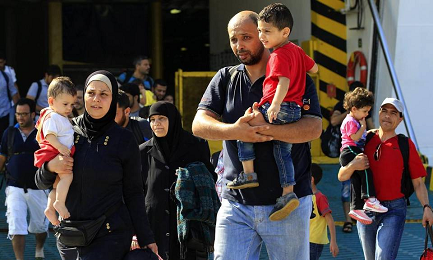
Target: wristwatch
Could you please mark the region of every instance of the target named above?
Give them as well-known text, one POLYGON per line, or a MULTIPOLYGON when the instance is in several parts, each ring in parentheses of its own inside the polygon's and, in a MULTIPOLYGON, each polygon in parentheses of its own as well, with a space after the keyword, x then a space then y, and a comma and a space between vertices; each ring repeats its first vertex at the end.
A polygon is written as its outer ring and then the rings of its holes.
POLYGON ((423 211, 426 207, 433 211, 431 206, 429 204, 425 204, 423 207, 423 211))

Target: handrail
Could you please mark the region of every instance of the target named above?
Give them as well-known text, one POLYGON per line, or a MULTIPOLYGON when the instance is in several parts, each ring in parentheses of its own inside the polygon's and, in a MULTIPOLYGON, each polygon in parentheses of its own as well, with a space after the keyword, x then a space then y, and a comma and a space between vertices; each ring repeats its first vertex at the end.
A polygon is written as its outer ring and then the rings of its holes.
POLYGON ((419 150, 419 147, 415 135, 409 116, 408 110, 405 102, 403 96, 399 82, 397 78, 396 72, 393 64, 391 60, 391 56, 388 49, 388 45, 379 19, 379 15, 375 5, 374 0, 368 0, 370 8, 374 21, 374 23, 378 32, 380 42, 385 58, 386 62, 397 98, 403 103, 404 111, 404 123, 409 135, 409 136, 415 145, 416 149, 419 150))

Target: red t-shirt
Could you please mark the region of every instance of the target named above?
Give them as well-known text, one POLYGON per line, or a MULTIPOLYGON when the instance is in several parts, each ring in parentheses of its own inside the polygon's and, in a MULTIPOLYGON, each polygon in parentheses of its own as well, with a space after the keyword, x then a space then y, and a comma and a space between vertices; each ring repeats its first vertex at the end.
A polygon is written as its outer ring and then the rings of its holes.
POLYGON ((315 62, 298 46, 290 42, 272 52, 268 61, 266 71, 266 77, 263 84, 263 96, 259 104, 261 105, 267 102, 272 103, 273 98, 279 81, 278 77, 283 76, 290 79, 289 89, 283 101, 284 102, 295 102, 302 107, 302 97, 305 91, 306 77, 306 72, 314 66, 315 62))
MULTIPOLYGON (((376 134, 367 144, 364 151, 368 158, 371 170, 372 170, 375 189, 377 197, 380 201, 393 200, 404 197, 404 195, 401 191, 401 182, 404 165, 402 156, 399 148, 397 136, 391 138, 382 143, 380 150, 380 156, 378 162, 374 158, 374 154, 378 146, 381 142, 379 136, 376 134)), ((409 138, 409 171, 412 179, 426 176, 426 172, 415 147, 412 141, 409 138)))

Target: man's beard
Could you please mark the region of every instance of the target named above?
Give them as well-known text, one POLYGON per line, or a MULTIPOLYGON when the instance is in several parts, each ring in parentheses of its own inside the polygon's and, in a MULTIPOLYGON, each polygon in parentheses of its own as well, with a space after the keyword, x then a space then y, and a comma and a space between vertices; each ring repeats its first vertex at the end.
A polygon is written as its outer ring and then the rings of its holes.
POLYGON ((238 52, 236 56, 239 61, 245 65, 254 65, 260 62, 264 51, 264 47, 262 44, 261 46, 257 53, 255 54, 249 52, 250 56, 250 59, 243 61, 239 58, 239 53, 243 53, 242 52, 238 52))

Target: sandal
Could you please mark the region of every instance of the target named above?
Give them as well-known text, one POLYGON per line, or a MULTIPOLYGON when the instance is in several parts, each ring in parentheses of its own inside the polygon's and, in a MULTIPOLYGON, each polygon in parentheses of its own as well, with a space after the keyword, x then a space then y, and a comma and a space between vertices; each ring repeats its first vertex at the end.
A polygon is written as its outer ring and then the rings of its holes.
POLYGON ((350 222, 345 222, 343 226, 342 232, 343 231, 345 233, 351 233, 352 231, 353 224, 350 222))

